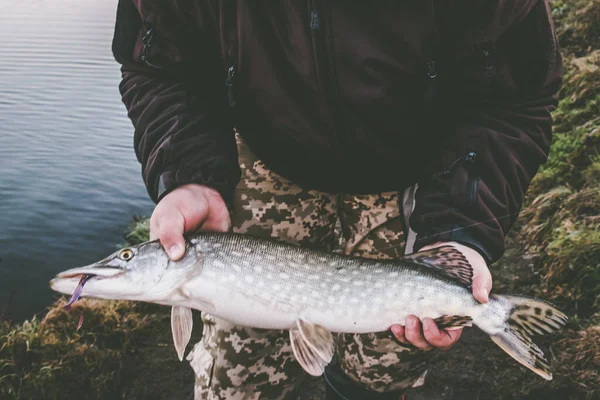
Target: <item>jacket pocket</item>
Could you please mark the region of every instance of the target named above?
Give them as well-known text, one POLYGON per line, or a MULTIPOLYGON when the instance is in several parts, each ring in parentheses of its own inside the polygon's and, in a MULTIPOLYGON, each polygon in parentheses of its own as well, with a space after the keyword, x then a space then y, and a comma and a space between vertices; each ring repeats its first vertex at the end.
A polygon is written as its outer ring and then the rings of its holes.
POLYGON ((177 32, 176 18, 166 10, 151 9, 150 11, 144 10, 140 30, 134 51, 134 60, 145 65, 155 70, 166 69, 175 69, 183 63, 186 58, 182 48, 185 41, 181 33, 177 32))
POLYGON ((445 84, 448 88, 448 95, 454 99, 459 98, 458 102, 462 105, 477 107, 510 101, 516 97, 523 98, 523 94, 534 93, 542 87, 546 79, 547 75, 559 58, 558 45, 548 1, 544 0, 537 3, 524 19, 511 25, 507 31, 485 43, 471 43, 447 51, 448 64, 445 84))
POLYGON ((501 50, 497 47, 496 43, 491 42, 483 45, 475 45, 467 50, 458 53, 450 58, 448 69, 448 75, 446 79, 446 85, 449 89, 449 93, 455 98, 459 98, 461 104, 468 104, 477 106, 494 101, 503 88, 502 76, 505 72, 504 55, 501 50))

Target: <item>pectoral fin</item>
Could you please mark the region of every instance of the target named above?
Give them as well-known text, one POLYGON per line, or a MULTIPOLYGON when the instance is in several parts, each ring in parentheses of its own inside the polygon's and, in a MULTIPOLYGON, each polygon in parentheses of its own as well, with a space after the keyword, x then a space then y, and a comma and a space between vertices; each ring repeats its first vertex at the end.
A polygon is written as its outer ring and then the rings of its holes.
POLYGON ((191 338, 193 323, 192 312, 190 308, 175 306, 173 306, 171 313, 171 325, 174 344, 179 360, 182 362, 185 349, 191 338))
POLYGON ((297 322, 297 329, 290 330, 290 337, 293 351, 296 358, 299 363, 308 374, 315 376, 319 376, 323 374, 325 366, 330 363, 334 353, 333 337, 331 332, 321 326, 314 324, 300 318, 297 322))

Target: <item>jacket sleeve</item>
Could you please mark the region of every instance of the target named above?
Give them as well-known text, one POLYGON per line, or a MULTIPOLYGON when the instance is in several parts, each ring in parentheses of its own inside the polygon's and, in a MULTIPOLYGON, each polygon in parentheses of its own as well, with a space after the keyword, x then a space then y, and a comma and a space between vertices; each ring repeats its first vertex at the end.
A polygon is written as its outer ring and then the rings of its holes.
POLYGON ((551 112, 557 107, 557 93, 562 82, 562 63, 547 5, 540 1, 529 15, 497 40, 496 88, 485 96, 474 96, 468 85, 478 85, 482 82, 461 82, 462 87, 456 87, 453 110, 455 120, 453 141, 445 158, 452 166, 443 173, 419 183, 415 198, 415 207, 410 218, 411 228, 417 233, 414 250, 439 241, 455 241, 469 246, 479 251, 489 264, 499 259, 503 255, 505 236, 518 216, 527 189, 539 166, 546 161, 551 142, 552 122, 551 112))
POLYGON ((156 2, 136 0, 119 0, 113 43, 113 54, 122 67, 122 80, 119 87, 122 98, 134 127, 134 145, 137 158, 141 164, 143 178, 149 194, 153 201, 158 202, 165 194, 182 185, 193 183, 203 184, 217 189, 228 203, 240 175, 232 120, 226 101, 220 49, 216 40, 212 40, 207 27, 196 21, 189 21, 190 15, 198 15, 198 10, 186 10, 174 9, 171 2, 156 2))

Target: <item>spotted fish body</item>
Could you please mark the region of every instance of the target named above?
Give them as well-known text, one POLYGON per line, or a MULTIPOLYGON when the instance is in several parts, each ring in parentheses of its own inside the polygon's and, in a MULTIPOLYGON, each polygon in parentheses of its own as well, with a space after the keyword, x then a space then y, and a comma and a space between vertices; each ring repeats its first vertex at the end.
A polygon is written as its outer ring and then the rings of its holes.
POLYGON ((489 303, 481 304, 474 299, 470 288, 472 269, 462 254, 450 246, 419 252, 398 260, 373 260, 320 252, 289 244, 239 234, 203 233, 188 237, 185 256, 177 262, 170 261, 158 241, 144 243, 128 249, 124 249, 91 266, 73 269, 60 274, 50 283, 53 289, 63 293, 72 293, 79 288, 76 282, 85 280, 84 296, 112 299, 138 300, 173 306, 172 323, 175 346, 181 359, 191 332, 191 308, 207 312, 237 324, 258 328, 290 330, 290 337, 296 358, 311 375, 320 375, 334 353, 331 332, 364 333, 388 330, 392 324, 403 324, 407 315, 434 318, 440 327, 454 329, 474 324, 485 332, 512 357, 546 379, 551 379, 548 364, 541 351, 530 339, 531 335, 554 331, 566 323, 566 316, 549 304, 539 300, 513 296, 491 295, 489 303))
MULTIPOLYGON (((228 236, 212 235, 193 238, 191 242, 203 255, 203 271, 196 280, 185 283, 191 293, 199 293, 203 301, 212 305, 210 312, 238 324, 270 329, 291 329, 299 318, 307 319, 334 332, 363 333, 387 330, 392 324, 403 323, 407 315, 436 318, 445 315, 460 315, 481 314, 478 304, 466 286, 437 274, 429 268, 407 261, 386 261, 347 257, 308 250, 300 247, 240 236, 231 241, 228 236)), ((499 324, 505 320, 499 315, 499 324)))

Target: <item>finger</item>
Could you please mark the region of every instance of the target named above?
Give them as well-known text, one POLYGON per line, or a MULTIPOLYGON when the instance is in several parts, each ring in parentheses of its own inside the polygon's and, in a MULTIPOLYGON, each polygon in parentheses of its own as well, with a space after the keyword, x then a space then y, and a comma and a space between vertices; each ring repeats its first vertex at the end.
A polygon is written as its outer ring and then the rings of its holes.
POLYGON ((175 209, 172 212, 160 214, 157 219, 157 235, 170 258, 175 261, 180 259, 183 255, 185 251, 185 241, 183 237, 185 220, 179 211, 175 209))
POLYGON ((430 344, 442 350, 448 350, 459 340, 462 329, 453 330, 449 331, 439 329, 434 321, 430 318, 426 318, 422 321, 423 329, 423 334, 426 341, 430 344))
POLYGON ((213 204, 209 209, 209 213, 206 220, 202 225, 201 230, 206 231, 222 232, 226 232, 230 230, 231 222, 229 212, 227 208, 224 204, 213 204))
POLYGON ((406 319, 405 336, 408 342, 409 342, 419 349, 427 351, 431 350, 432 346, 428 343, 423 336, 421 329, 421 324, 418 318, 414 316, 408 316, 406 319))
POLYGON ((404 326, 398 324, 396 325, 392 325, 390 329, 398 341, 404 344, 409 344, 406 339, 405 336, 405 331, 404 326))
POLYGON ((479 270, 474 272, 472 289, 473 295, 479 302, 483 303, 487 303, 489 299, 489 293, 492 288, 492 279, 491 274, 488 268, 484 266, 484 267, 479 270))
POLYGON ((454 345, 459 340, 462 334, 463 330, 462 328, 460 329, 452 330, 448 330, 444 331, 452 340, 454 345))
POLYGON ((179 212, 183 218, 183 232, 185 233, 197 231, 202 228, 208 217, 209 211, 209 206, 208 202, 204 197, 182 196, 174 205, 173 210, 179 212))
POLYGON ((151 241, 155 240, 159 238, 158 233, 158 228, 157 224, 156 219, 153 214, 150 220, 150 224, 149 240, 151 241))

